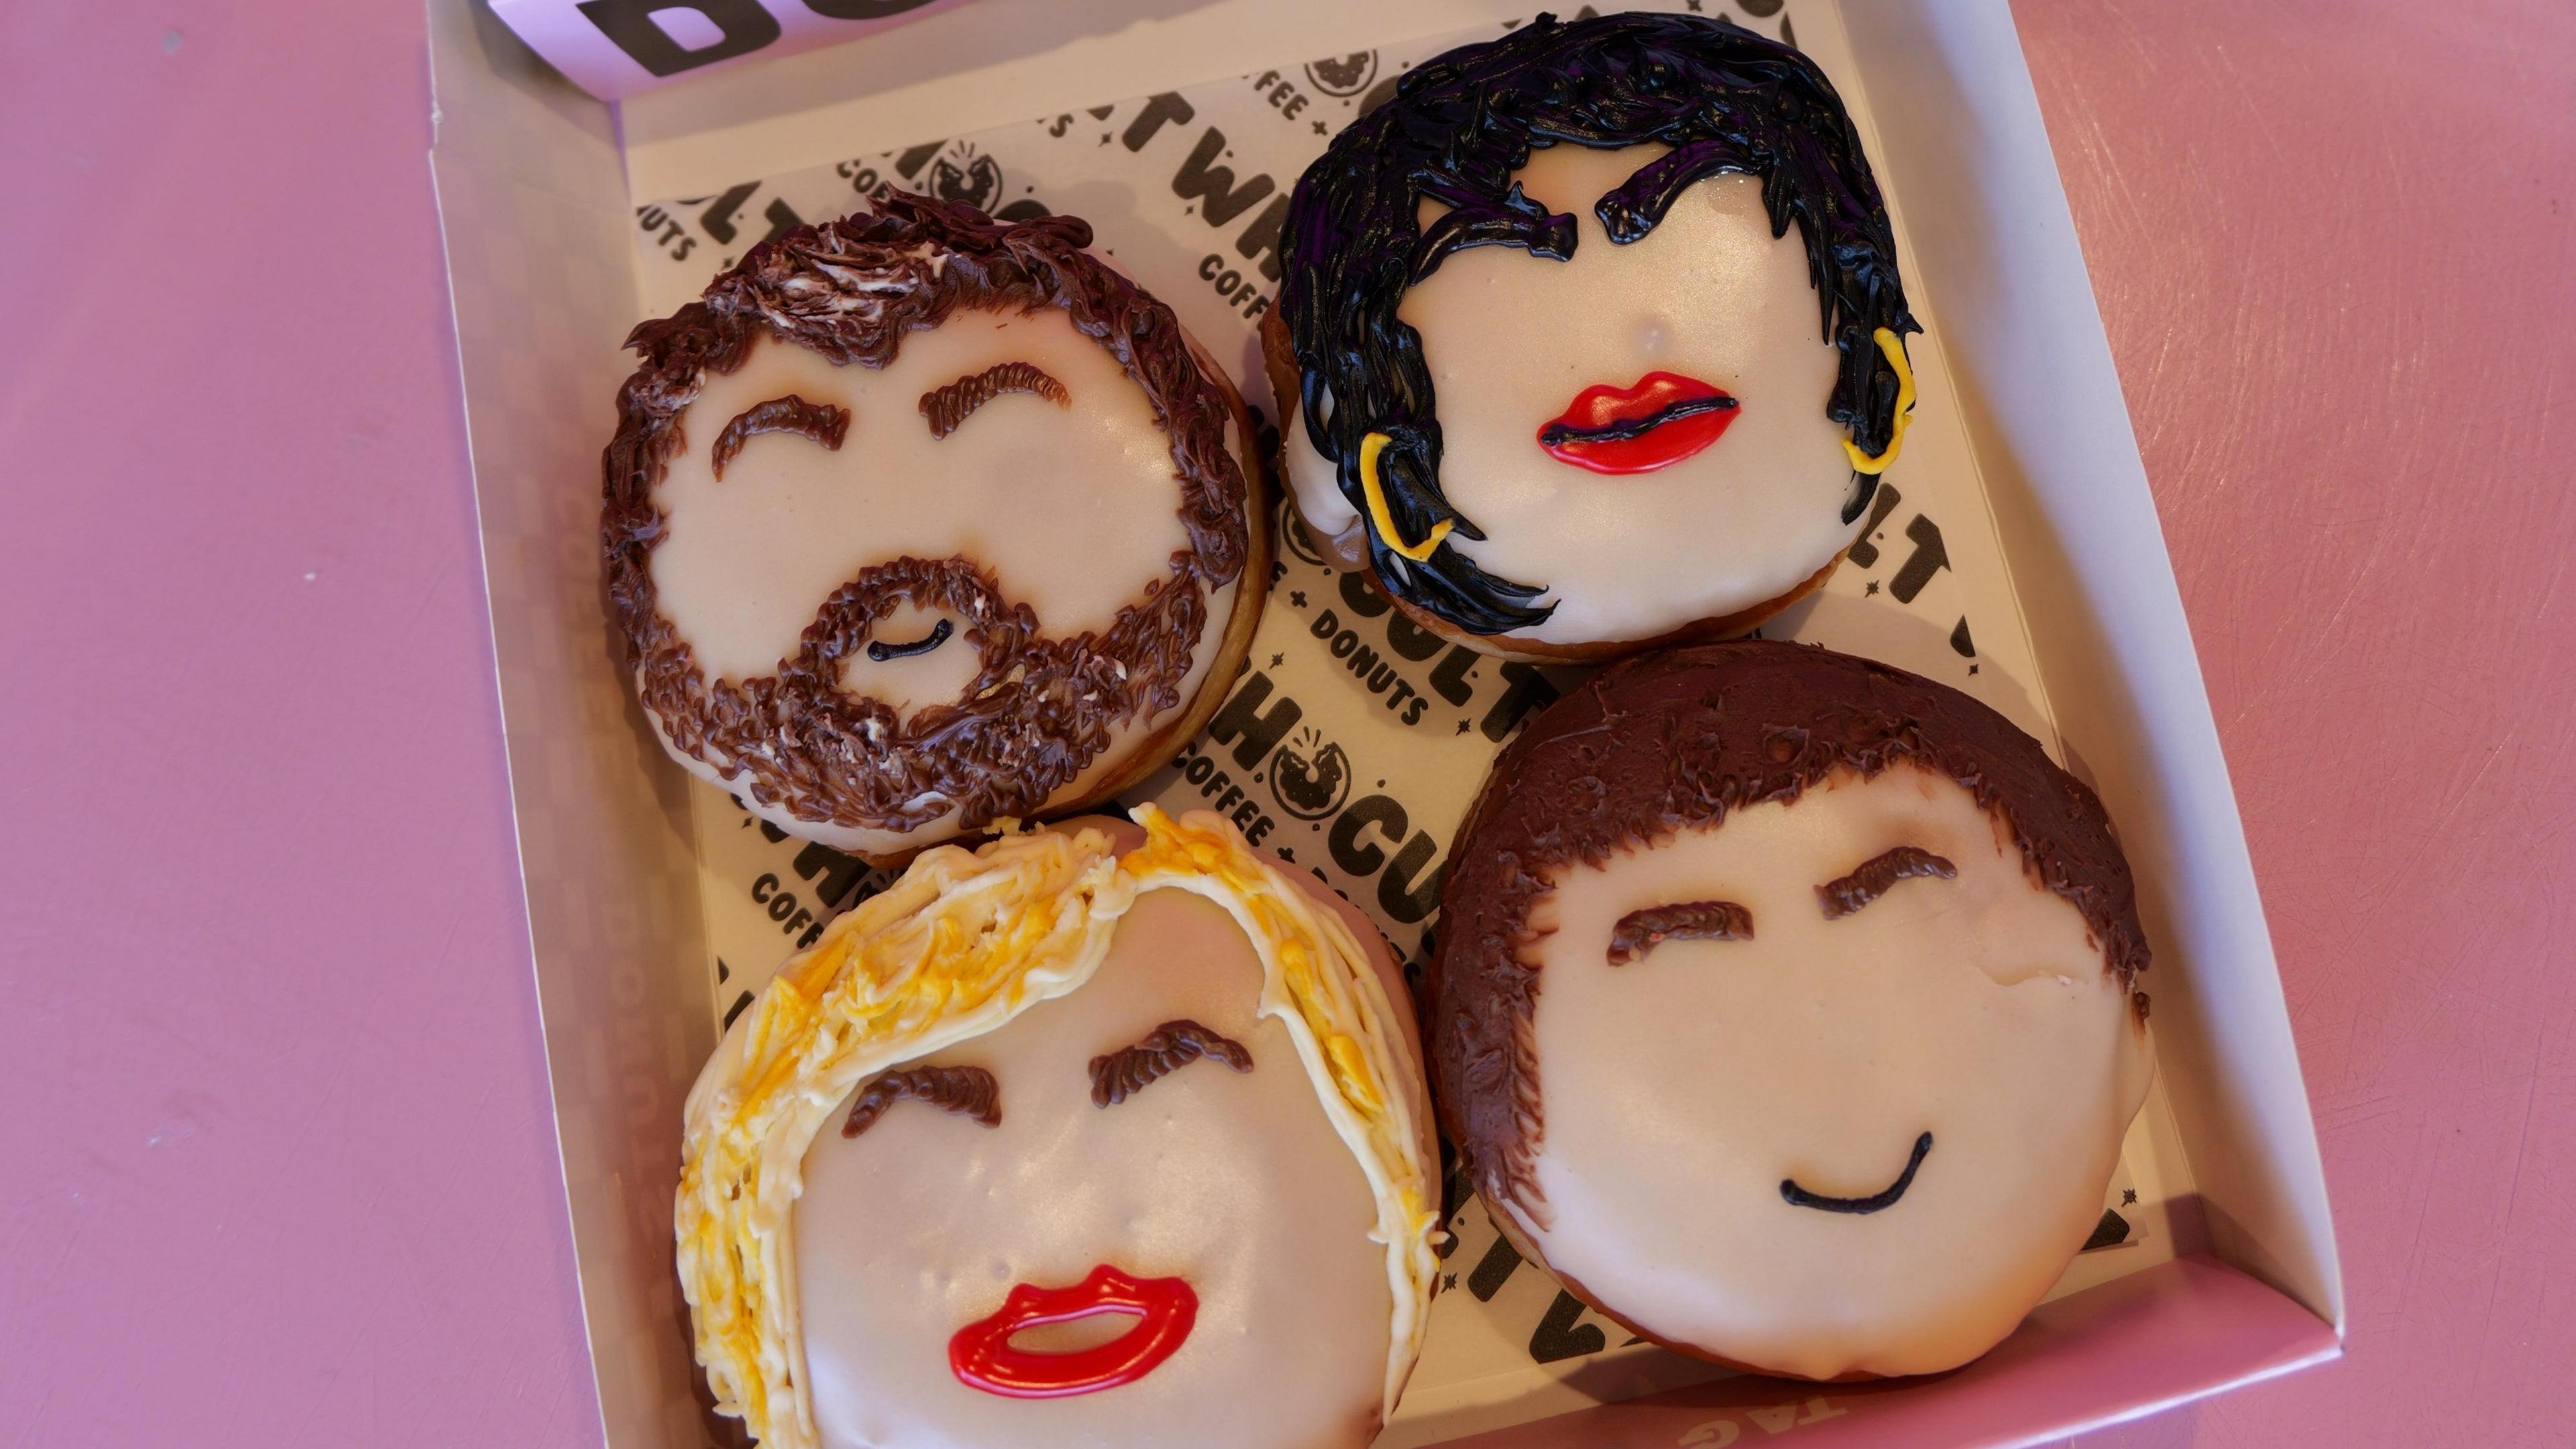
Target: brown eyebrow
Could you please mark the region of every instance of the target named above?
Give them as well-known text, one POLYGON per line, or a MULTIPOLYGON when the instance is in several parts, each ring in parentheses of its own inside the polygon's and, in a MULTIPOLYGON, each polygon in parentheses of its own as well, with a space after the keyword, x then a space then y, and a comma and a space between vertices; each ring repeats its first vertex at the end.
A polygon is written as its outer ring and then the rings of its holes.
POLYGON ((1195 1021, 1184 1019, 1163 1023, 1137 1043, 1092 1059, 1089 1065, 1093 1101, 1100 1107, 1113 1106, 1164 1076, 1204 1056, 1223 1062, 1239 1073, 1252 1069, 1252 1054, 1240 1044, 1195 1021))
POLYGON ((1826 919, 1837 919, 1858 912, 1901 880, 1921 877, 1956 878, 1956 867, 1949 859, 1911 845, 1896 847, 1875 856, 1846 875, 1816 888, 1826 919))
POLYGON ((787 432, 804 436, 835 452, 844 441, 851 414, 845 409, 831 404, 816 404, 793 394, 760 402, 731 418, 710 450, 711 472, 720 481, 727 466, 752 436, 766 433, 787 432))
POLYGON ((1064 385, 1036 365, 1021 360, 997 364, 978 373, 966 375, 923 394, 918 405, 935 439, 943 439, 986 402, 1006 393, 1028 393, 1043 397, 1061 407, 1069 407, 1069 394, 1064 385))
POLYGON ((924 1101, 954 1114, 967 1116, 987 1127, 997 1127, 1001 1120, 997 1081, 988 1069, 970 1066, 932 1066, 884 1073, 871 1081, 858 1094, 840 1133, 845 1138, 854 1138, 864 1132, 895 1103, 908 1099, 924 1101))
POLYGON ((1730 901, 1711 900, 1643 908, 1625 914, 1616 924, 1607 954, 1608 964, 1615 966, 1628 965, 1665 940, 1751 940, 1754 934, 1750 912, 1744 906, 1730 901))

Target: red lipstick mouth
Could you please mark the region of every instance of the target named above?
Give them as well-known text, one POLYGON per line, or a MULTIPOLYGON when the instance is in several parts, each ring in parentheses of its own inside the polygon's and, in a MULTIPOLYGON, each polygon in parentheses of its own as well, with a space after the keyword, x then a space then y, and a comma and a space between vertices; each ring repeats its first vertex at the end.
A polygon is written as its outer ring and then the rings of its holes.
POLYGON ((1193 1329, 1198 1301, 1186 1280, 1176 1277, 1139 1280, 1104 1263, 1073 1287, 1046 1290, 1026 1283, 1014 1285, 1000 1311, 958 1330, 948 1347, 952 1372, 967 1386, 1000 1396, 1033 1399, 1070 1397, 1112 1388, 1141 1379, 1177 1351, 1193 1329), (1024 1330, 1115 1313, 1136 1318, 1137 1324, 1118 1339, 1070 1352, 1041 1352, 1014 1348, 1009 1340, 1024 1330))
POLYGON ((1741 411, 1734 397, 1702 380, 1657 370, 1626 389, 1597 384, 1579 393, 1563 414, 1540 427, 1536 438, 1541 448, 1562 462, 1604 474, 1632 474, 1653 471, 1687 459, 1715 443, 1741 411))

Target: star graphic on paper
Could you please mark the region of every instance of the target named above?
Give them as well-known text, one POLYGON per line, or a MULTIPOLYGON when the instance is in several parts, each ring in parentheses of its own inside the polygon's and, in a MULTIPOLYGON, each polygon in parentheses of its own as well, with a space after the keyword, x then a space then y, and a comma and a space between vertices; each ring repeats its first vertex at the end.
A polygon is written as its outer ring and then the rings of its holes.
POLYGON ((1686 0, 1689 11, 1693 13, 1702 13, 1702 0, 1686 0))
POLYGON ((1282 860, 1294 863, 1293 850, 1283 846, 1276 851, 1282 860))
POLYGON ((1322 135, 1327 133, 1327 128, 1324 122, 1318 120, 1312 123, 1315 134, 1322 135))
POLYGON ((1457 1274, 1443 1274, 1442 1283, 1442 1291, 1446 1292, 1455 1290, 1457 1282, 1457 1274))
POLYGON ((1275 668, 1281 667, 1284 663, 1284 653, 1275 653, 1271 656, 1270 663, 1270 667, 1275 668))
POLYGON ((1468 731, 1469 725, 1468 721, 1461 719, 1457 724, 1456 733, 1463 735, 1468 731))
POLYGON ((1969 668, 1968 672, 1971 676, 1979 673, 1979 666, 1972 663, 1969 668))
POLYGON ((1105 146, 1109 144, 1112 138, 1111 133, 1107 132, 1103 132, 1100 136, 1098 144, 1105 146))
POLYGON ((1296 608, 1305 609, 1308 605, 1307 596, 1301 591, 1292 591, 1291 597, 1292 603, 1296 608))
POLYGON ((2138 1195, 2134 1189, 2123 1189, 2122 1205, 2134 1205, 2138 1200, 2138 1195))
POLYGON ((1876 595, 1880 590, 1880 582, 1875 580, 1869 580, 1865 587, 1865 597, 1876 595))

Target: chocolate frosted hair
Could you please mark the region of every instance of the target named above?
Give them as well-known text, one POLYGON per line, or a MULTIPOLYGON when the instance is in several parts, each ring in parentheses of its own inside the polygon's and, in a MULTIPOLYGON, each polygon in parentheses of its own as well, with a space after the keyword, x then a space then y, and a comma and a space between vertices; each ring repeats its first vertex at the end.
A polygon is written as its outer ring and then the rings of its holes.
POLYGON ((643 703, 679 750, 739 777, 752 799, 811 821, 892 831, 915 829, 953 810, 963 831, 1034 814, 1110 745, 1113 726, 1176 707, 1216 591, 1241 577, 1251 550, 1245 477, 1226 440, 1234 405, 1227 384, 1203 372, 1172 310, 1084 251, 1093 233, 1081 219, 1051 215, 1005 224, 965 206, 894 192, 867 213, 789 231, 759 246, 673 316, 638 325, 626 342, 643 360, 618 395, 619 429, 605 452, 602 542, 608 593, 643 703), (649 560, 668 523, 651 495, 684 442, 683 416, 710 375, 736 371, 763 337, 816 352, 838 365, 887 366, 909 333, 937 328, 962 308, 1031 313, 1059 308, 1140 386, 1169 441, 1187 542, 1103 633, 1056 638, 976 560, 899 558, 868 567, 833 592, 776 673, 738 682, 707 677, 660 606, 649 560), (843 663, 867 644, 874 625, 906 601, 956 615, 979 654, 979 671, 957 700, 904 713, 838 688, 843 663))
POLYGON ((2098 798, 2007 719, 1958 690, 1887 666, 1807 645, 1750 640, 1647 654, 1609 668, 1539 715, 1498 758, 1453 847, 1433 972, 1430 1041, 1442 1121, 1488 1200, 1537 1207, 1533 1160, 1542 1136, 1541 1083, 1532 1027, 1540 980, 1531 914, 1569 868, 1603 865, 1624 851, 1661 846, 1683 830, 1717 828, 1741 806, 1792 802, 1840 769, 1867 777, 1906 764, 1958 782, 2010 832, 2033 882, 2075 906, 2124 990, 2149 963, 2129 870, 2098 798))
MULTIPOLYGON (((1612 15, 1565 24, 1545 15, 1499 41, 1456 48, 1403 76, 1393 100, 1350 125, 1298 182, 1285 225, 1281 306, 1301 375, 1303 423, 1319 456, 1336 462, 1340 490, 1364 520, 1370 516, 1359 469, 1363 439, 1373 432, 1389 437, 1377 465, 1388 512, 1405 538, 1422 539, 1444 519, 1471 540, 1486 536, 1447 500, 1438 481, 1442 444, 1432 379, 1419 334, 1396 316, 1405 293, 1460 247, 1508 244, 1560 261, 1572 256, 1578 232, 1571 214, 1545 212, 1510 179, 1537 148, 1566 143, 1610 150, 1655 142, 1671 148, 1594 207, 1614 244, 1645 237, 1689 184, 1723 171, 1757 175, 1775 236, 1798 222, 1819 296, 1822 333, 1839 347, 1843 364, 1825 410, 1866 454, 1882 454, 1896 429, 1900 377, 1873 340, 1879 328, 1902 336, 1920 329, 1905 307, 1890 223, 1855 130, 1830 82, 1805 55, 1732 24, 1689 15, 1612 15), (1423 197, 1451 208, 1425 230, 1416 220, 1423 197)), ((1500 634, 1542 623, 1553 609, 1530 604, 1545 588, 1489 575, 1446 541, 1423 563, 1405 558, 1368 527, 1369 559, 1382 580, 1407 601, 1473 634, 1500 634)), ((1877 486, 1874 475, 1857 474, 1843 520, 1857 519, 1877 486)))

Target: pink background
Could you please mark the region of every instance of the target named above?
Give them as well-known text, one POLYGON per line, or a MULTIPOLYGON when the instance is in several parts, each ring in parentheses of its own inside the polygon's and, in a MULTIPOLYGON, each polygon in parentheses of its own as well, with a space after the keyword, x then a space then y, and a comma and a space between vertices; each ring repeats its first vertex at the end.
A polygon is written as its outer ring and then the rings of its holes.
MULTIPOLYGON (((0 680, 0 1444, 237 1446, 597 1443, 516 882, 453 349, 427 168, 428 94, 420 7, 297 0, 18 0, 0 9, 0 680)), ((2576 9, 2559 0, 2439 5, 2026 0, 2017 11, 2162 512, 2252 841, 2323 1141, 2353 1311, 2344 1363, 2086 1439, 2087 1446, 2567 1443, 2576 1414, 2576 725, 2576 326, 2576 9)))

